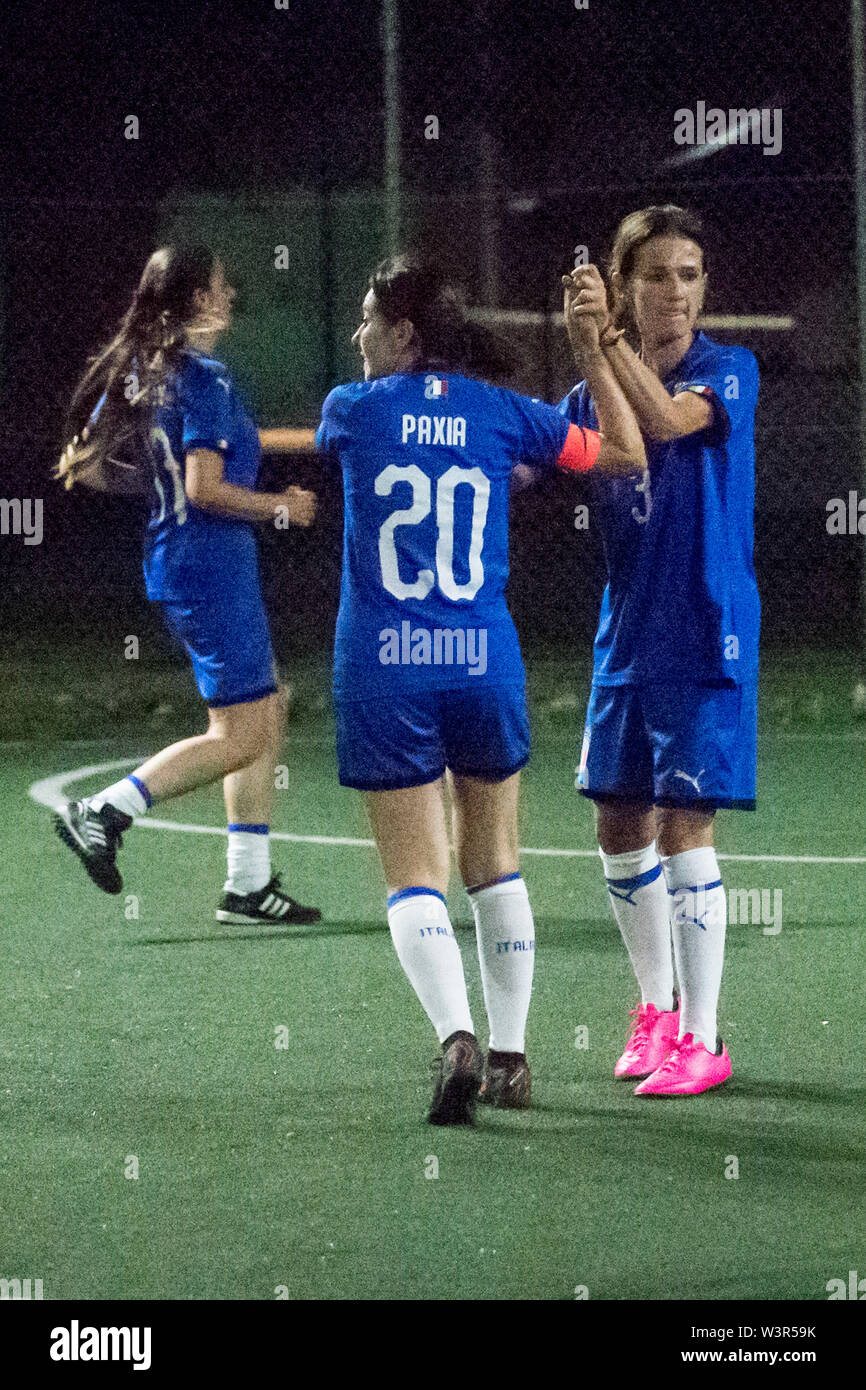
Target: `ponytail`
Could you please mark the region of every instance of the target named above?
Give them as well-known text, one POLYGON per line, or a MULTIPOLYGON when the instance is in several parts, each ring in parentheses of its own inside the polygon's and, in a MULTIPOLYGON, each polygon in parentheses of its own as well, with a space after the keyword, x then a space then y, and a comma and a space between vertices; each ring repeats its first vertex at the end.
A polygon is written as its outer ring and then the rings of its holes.
POLYGON ((464 297, 457 288, 446 281, 439 267, 409 252, 383 259, 370 277, 369 286, 385 319, 392 324, 406 318, 412 323, 419 370, 464 372, 469 375, 495 379, 507 377, 514 369, 513 357, 508 348, 492 333, 467 319, 464 297))
POLYGON ((191 323, 199 317, 194 292, 209 289, 215 261, 214 254, 206 247, 177 248, 168 245, 153 253, 113 340, 96 354, 73 394, 66 420, 66 446, 54 473, 67 489, 88 475, 103 474, 113 464, 140 471, 148 453, 152 414, 162 398, 168 376, 177 368, 191 323))

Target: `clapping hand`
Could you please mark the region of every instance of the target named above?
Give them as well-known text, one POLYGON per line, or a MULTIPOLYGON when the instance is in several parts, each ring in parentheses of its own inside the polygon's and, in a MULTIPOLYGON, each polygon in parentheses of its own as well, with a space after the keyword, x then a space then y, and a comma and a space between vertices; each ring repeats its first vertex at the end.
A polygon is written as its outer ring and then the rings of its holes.
POLYGON ((581 357, 591 354, 599 349, 600 337, 609 322, 605 285, 596 266, 589 265, 581 267, 562 277, 564 293, 564 313, 566 326, 574 352, 581 357))

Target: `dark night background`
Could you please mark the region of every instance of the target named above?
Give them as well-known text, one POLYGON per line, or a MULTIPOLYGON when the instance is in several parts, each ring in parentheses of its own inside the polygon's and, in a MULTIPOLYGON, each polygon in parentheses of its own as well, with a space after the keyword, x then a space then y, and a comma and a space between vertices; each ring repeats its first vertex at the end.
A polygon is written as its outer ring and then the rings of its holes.
MULTIPOLYGON (((603 260, 618 219, 648 202, 681 201, 707 216, 711 313, 793 313, 795 330, 712 335, 751 346, 763 369, 758 434, 757 564, 768 644, 858 645, 861 540, 826 536, 826 501, 859 485, 849 10, 844 0, 816 5, 595 1, 580 12, 567 0, 469 4, 400 1, 401 148, 409 230, 446 254, 476 302, 490 296, 479 231, 480 148, 486 138, 495 185, 496 264, 501 308, 555 308, 559 275, 579 242, 603 260), (723 107, 769 106, 783 109, 783 152, 770 158, 756 146, 738 146, 674 168, 673 112, 701 101, 723 107), (438 116, 440 139, 424 140, 424 117, 438 116)), ((67 400, 90 352, 109 335, 152 248, 178 215, 196 220, 237 248, 247 313, 228 355, 262 424, 312 424, 328 387, 357 371, 346 343, 370 264, 386 251, 381 213, 384 127, 380 3, 236 3, 57 5, 10 2, 2 21, 4 58, 0 206, 0 381, 3 427, 2 496, 44 498, 44 541, 26 548, 19 537, 0 536, 6 658, 56 633, 157 631, 141 597, 138 512, 115 500, 65 494, 50 480, 67 400), (256 294, 284 333, 285 358, 259 345, 266 367, 256 362, 256 294), (289 240, 295 269, 277 283, 272 246, 289 240), (127 114, 140 118, 140 139, 122 138, 127 114)), ((593 630, 602 578, 596 538, 572 530, 573 486, 564 482, 516 503, 514 519, 512 605, 524 638, 587 644, 593 630)), ((327 651, 339 577, 339 502, 328 479, 316 532, 264 538, 266 582, 283 653, 327 651)), ((556 400, 572 382, 564 337, 526 328, 520 386, 556 400)), ((319 479, 314 459, 283 461, 297 479, 319 479)))

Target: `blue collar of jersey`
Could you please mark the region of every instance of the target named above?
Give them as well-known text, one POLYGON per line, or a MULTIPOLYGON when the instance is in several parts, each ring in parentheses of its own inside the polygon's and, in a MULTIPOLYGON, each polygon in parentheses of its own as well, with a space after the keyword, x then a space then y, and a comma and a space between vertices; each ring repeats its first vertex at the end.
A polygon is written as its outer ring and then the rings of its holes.
POLYGON ((685 377, 694 360, 710 341, 703 332, 699 330, 694 335, 692 342, 681 359, 673 366, 663 379, 665 385, 685 377))

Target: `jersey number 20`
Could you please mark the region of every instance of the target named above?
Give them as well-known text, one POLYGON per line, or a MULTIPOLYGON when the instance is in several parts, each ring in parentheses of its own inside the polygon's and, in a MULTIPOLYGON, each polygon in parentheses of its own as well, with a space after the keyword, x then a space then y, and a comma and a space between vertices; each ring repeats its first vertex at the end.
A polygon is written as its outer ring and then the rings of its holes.
POLYGON ((431 479, 416 465, 399 466, 391 464, 375 478, 375 493, 381 497, 389 496, 397 483, 408 483, 412 489, 412 506, 394 511, 382 524, 379 533, 379 552, 383 584, 387 591, 399 599, 424 598, 436 583, 441 593, 450 600, 471 600, 484 583, 484 570, 481 557, 490 490, 489 480, 479 467, 465 468, 455 465, 444 471, 436 485, 436 575, 429 569, 421 569, 411 583, 400 578, 394 532, 398 526, 417 525, 429 515, 431 510, 431 479), (456 488, 461 485, 470 486, 473 490, 471 535, 468 556, 469 581, 460 585, 454 577, 454 505, 456 488))

